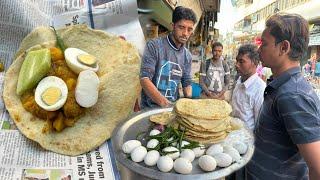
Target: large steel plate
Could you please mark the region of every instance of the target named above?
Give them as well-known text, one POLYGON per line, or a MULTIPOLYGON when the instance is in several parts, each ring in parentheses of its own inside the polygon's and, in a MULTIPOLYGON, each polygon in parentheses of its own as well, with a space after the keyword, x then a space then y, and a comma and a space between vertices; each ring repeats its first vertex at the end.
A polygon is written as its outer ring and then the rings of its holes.
MULTIPOLYGON (((231 145, 234 142, 239 140, 246 143, 248 146, 247 152, 243 155, 240 161, 234 163, 228 167, 222 168, 217 167, 214 171, 210 172, 206 172, 201 170, 198 164, 198 157, 192 162, 193 168, 191 174, 185 175, 180 174, 176 173, 173 169, 168 173, 164 173, 158 170, 156 166, 150 167, 146 166, 144 162, 136 163, 129 159, 127 154, 123 153, 121 148, 123 143, 129 140, 136 139, 137 134, 140 132, 147 131, 151 128, 152 124, 149 120, 149 116, 156 114, 168 111, 172 111, 172 108, 165 108, 161 109, 155 109, 147 111, 142 112, 134 115, 117 126, 113 133, 112 137, 112 141, 114 153, 117 161, 127 168, 133 172, 149 178, 156 179, 163 179, 167 180, 174 179, 181 179, 185 180, 192 179, 218 179, 229 175, 233 172, 246 165, 251 158, 253 154, 254 150, 254 139, 251 131, 246 127, 239 130, 233 131, 228 135, 226 139, 219 143, 231 145)), ((141 143, 145 146, 146 142, 141 143)))

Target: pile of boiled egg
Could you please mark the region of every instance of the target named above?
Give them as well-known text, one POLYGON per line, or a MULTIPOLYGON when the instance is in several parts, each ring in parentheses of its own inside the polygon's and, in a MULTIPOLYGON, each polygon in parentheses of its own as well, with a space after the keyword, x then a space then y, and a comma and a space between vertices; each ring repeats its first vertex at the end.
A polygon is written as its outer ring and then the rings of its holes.
MULTIPOLYGON (((150 139, 147 143, 145 148, 139 140, 132 140, 126 141, 122 146, 123 153, 130 154, 131 160, 138 163, 144 161, 145 166, 157 166, 158 169, 163 172, 168 172, 172 170, 172 167, 177 173, 184 174, 191 174, 193 167, 192 163, 195 158, 199 158, 198 164, 202 170, 207 172, 215 170, 217 166, 222 168, 230 166, 233 162, 239 162, 241 159, 241 155, 246 153, 248 146, 244 143, 240 141, 236 141, 231 145, 222 146, 221 144, 213 144, 207 149, 202 145, 199 147, 191 149, 183 149, 183 146, 190 143, 186 141, 182 141, 181 145, 182 149, 181 154, 178 149, 179 148, 172 146, 166 147, 161 151, 166 152, 174 152, 163 156, 156 150, 147 151, 147 147, 149 149, 155 148, 158 144, 160 142, 156 139, 150 139)), ((150 136, 162 133, 158 130, 154 129, 149 133, 150 136)))
MULTIPOLYGON (((70 69, 78 75, 77 84, 75 90, 75 98, 77 103, 82 107, 89 108, 96 104, 98 100, 98 93, 100 81, 96 73, 99 68, 96 58, 88 53, 84 51, 77 48, 67 48, 64 52, 65 59, 67 64, 70 69)), ((62 107, 65 103, 67 99, 68 91, 66 83, 62 79, 58 77, 52 76, 48 76, 40 81, 36 88, 35 95, 35 100, 38 105, 44 109, 48 111, 55 111, 62 107)))

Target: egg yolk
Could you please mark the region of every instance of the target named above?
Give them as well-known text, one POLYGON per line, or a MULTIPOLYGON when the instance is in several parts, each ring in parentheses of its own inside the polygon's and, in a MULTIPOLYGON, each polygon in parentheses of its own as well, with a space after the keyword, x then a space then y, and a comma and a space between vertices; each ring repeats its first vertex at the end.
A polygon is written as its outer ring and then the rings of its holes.
POLYGON ((80 54, 82 55, 78 55, 77 58, 79 62, 89 66, 92 66, 96 64, 96 58, 94 56, 87 54, 80 54))
POLYGON ((44 103, 50 106, 55 104, 60 99, 61 95, 62 94, 60 89, 56 87, 51 87, 47 89, 42 93, 41 97, 44 103))

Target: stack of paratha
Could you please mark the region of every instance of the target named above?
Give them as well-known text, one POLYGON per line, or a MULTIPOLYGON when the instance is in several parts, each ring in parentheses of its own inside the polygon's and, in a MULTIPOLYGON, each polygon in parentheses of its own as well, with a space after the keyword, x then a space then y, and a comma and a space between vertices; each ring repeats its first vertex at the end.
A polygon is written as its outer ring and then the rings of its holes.
POLYGON ((200 99, 196 100, 188 99, 179 99, 176 104, 174 110, 176 114, 176 121, 181 127, 185 129, 185 137, 190 140, 199 142, 203 144, 215 143, 220 141, 224 139, 227 135, 231 128, 230 122, 231 118, 229 115, 232 110, 231 106, 225 101, 221 100, 209 99, 200 99))

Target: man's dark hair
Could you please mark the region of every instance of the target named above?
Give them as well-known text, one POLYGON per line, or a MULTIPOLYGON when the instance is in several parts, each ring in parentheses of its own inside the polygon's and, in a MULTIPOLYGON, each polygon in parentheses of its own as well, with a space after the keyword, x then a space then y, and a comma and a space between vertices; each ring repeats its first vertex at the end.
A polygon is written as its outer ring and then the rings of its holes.
POLYGON ((172 17, 172 22, 175 23, 181 20, 190 20, 194 22, 192 23, 196 23, 197 19, 195 14, 193 10, 191 9, 180 6, 178 6, 178 8, 177 6, 173 12, 172 17))
POLYGON ((223 46, 222 43, 218 42, 214 42, 212 45, 212 51, 215 47, 219 46, 217 47, 222 47, 223 50, 223 46))
POLYGON ((285 40, 289 41, 290 42, 291 50, 289 54, 290 59, 296 61, 301 60, 304 55, 307 51, 309 40, 309 34, 308 23, 306 19, 305 19, 301 16, 297 14, 275 14, 268 18, 266 22, 266 27, 271 29, 270 30, 270 34, 275 37, 276 44, 277 44, 285 40))
POLYGON ((256 45, 252 44, 244 44, 243 46, 242 44, 238 50, 238 55, 243 55, 247 54, 250 60, 256 65, 260 64, 259 63, 259 55, 257 49, 259 48, 256 45))

